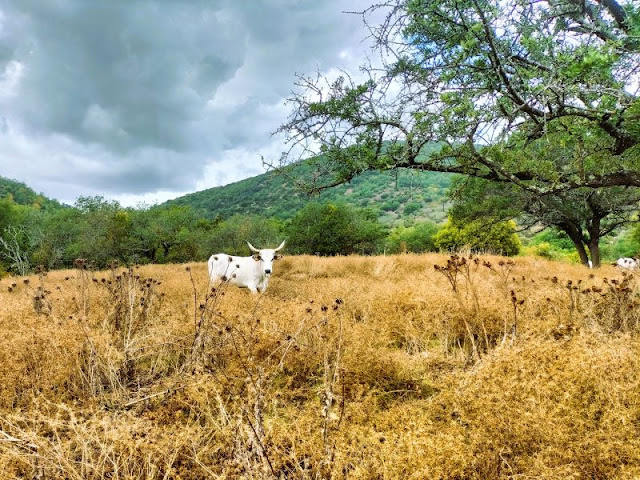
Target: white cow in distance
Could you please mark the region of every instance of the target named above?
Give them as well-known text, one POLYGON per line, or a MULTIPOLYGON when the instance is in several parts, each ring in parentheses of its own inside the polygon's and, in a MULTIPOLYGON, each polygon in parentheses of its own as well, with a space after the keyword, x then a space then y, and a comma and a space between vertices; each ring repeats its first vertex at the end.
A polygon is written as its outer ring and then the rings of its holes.
POLYGON ((623 257, 618 259, 615 264, 616 266, 627 269, 639 269, 640 265, 637 259, 627 257, 623 257))
POLYGON ((276 253, 284 247, 285 240, 276 249, 256 249, 247 240, 247 243, 254 255, 248 257, 232 256, 222 253, 212 255, 208 261, 208 270, 211 282, 216 284, 225 281, 230 283, 239 287, 248 288, 252 293, 263 292, 266 290, 273 268, 273 261, 283 257, 276 253))

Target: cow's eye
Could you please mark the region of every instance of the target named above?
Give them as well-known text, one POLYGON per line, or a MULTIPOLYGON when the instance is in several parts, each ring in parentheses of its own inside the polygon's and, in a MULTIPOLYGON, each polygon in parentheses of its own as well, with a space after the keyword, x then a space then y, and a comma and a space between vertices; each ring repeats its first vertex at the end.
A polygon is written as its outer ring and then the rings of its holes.
POLYGON ((261 256, 256 254, 257 255, 253 255, 253 259, 257 261, 258 261, 262 260, 261 256))

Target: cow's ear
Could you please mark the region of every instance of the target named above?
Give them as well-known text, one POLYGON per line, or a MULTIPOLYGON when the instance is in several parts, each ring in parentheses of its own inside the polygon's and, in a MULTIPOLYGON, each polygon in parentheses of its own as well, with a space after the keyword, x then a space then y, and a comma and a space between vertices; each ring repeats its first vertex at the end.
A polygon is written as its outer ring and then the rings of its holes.
POLYGON ((258 261, 262 260, 260 255, 259 254, 256 254, 252 255, 252 258, 257 261, 258 261))
POLYGON ((279 260, 283 258, 283 256, 279 254, 277 254, 274 256, 274 260, 279 260))

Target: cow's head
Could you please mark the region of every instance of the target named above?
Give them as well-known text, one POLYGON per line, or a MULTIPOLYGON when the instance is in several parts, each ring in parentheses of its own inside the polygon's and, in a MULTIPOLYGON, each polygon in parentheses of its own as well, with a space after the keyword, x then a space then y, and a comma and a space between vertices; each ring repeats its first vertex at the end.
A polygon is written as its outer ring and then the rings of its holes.
POLYGON ((284 240, 277 248, 273 249, 263 249, 259 250, 254 247, 247 241, 247 243, 250 249, 255 254, 251 257, 258 262, 261 262, 262 270, 264 274, 268 276, 272 273, 272 269, 273 261, 283 257, 277 252, 283 248, 285 244, 284 240))

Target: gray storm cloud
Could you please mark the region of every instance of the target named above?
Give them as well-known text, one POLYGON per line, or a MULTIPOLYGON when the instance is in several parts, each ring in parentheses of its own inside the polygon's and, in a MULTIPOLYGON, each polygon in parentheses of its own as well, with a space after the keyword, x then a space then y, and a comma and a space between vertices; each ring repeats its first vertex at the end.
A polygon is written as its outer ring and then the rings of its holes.
POLYGON ((193 2, 183 2, 165 5, 147 2, 43 2, 30 8, 28 4, 7 13, 9 19, 16 13, 25 17, 26 42, 15 49, 15 59, 25 65, 25 75, 20 90, 22 101, 17 107, 17 114, 36 130, 64 133, 80 141, 92 141, 119 152, 146 146, 182 150, 192 146, 185 144, 184 128, 219 85, 230 78, 242 64, 245 54, 242 26, 227 18, 224 23, 215 12, 193 2))
MULTIPOLYGON (((66 182, 73 186, 73 196, 86 187, 84 194, 146 193, 156 190, 187 191, 194 188, 209 163, 225 159, 224 150, 255 149, 274 141, 269 136, 287 112, 279 107, 292 88, 295 73, 346 66, 339 55, 347 48, 365 49, 359 42, 365 37, 360 18, 342 11, 366 8, 368 2, 266 0, 262 1, 86 0, 0 0, 0 175, 20 179, 54 197, 69 201, 71 192, 49 191, 66 182)), ((232 170, 243 166, 227 165, 232 170)))

